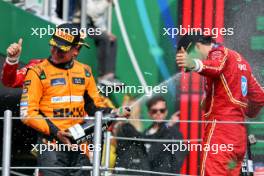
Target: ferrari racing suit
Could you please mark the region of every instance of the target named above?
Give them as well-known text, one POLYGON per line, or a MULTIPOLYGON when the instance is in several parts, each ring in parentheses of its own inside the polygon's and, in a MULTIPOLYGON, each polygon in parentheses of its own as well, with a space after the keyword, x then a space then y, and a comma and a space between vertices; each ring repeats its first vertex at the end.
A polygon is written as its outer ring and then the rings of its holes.
POLYGON ((203 139, 203 145, 202 158, 200 168, 200 174, 208 176, 221 175, 239 175, 242 162, 246 151, 247 141, 247 133, 245 125, 240 123, 216 123, 222 121, 227 121, 244 122, 246 115, 254 117, 264 104, 264 90, 253 75, 249 64, 240 54, 221 45, 215 44, 205 60, 194 59, 197 67, 194 70, 205 77, 205 90, 206 94, 205 103, 205 111, 204 120, 211 121, 206 124, 203 139), (217 145, 218 151, 216 152, 211 149, 217 145), (210 146, 211 150, 205 148, 205 146, 210 146), (257 108, 250 108, 253 106, 257 108))

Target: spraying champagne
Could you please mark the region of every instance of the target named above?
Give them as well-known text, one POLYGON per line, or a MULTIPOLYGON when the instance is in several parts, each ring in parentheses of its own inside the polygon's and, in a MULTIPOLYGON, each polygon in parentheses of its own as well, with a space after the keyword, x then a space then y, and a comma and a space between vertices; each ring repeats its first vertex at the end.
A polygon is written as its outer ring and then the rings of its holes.
MULTIPOLYGON (((91 141, 93 139, 94 133, 94 129, 95 125, 93 122, 89 121, 85 121, 85 122, 81 124, 77 124, 73 126, 66 130, 67 131, 71 134, 72 138, 71 139, 71 143, 74 144, 80 144, 87 141, 91 141)), ((114 118, 123 114, 122 109, 125 109, 123 110, 129 112, 132 110, 128 107, 123 107, 125 108, 120 109, 117 111, 113 112, 110 114, 106 115, 102 123, 102 131, 106 131, 107 129, 113 122, 112 118, 114 118)))

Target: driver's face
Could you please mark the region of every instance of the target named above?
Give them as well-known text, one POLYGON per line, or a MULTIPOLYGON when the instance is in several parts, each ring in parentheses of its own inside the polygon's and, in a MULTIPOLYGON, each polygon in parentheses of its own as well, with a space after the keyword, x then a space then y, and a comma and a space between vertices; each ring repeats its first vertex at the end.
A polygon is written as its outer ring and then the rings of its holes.
POLYGON ((199 54, 201 58, 199 59, 203 59, 207 58, 209 52, 211 48, 210 45, 205 45, 198 42, 197 44, 196 42, 195 49, 196 53, 198 53, 199 54))
POLYGON ((73 53, 74 57, 73 55, 74 59, 78 59, 77 58, 80 52, 81 46, 79 45, 75 47, 73 47, 74 52, 73 53))
POLYGON ((65 52, 58 48, 54 46, 52 46, 51 49, 51 54, 53 59, 58 63, 62 63, 70 61, 74 56, 75 50, 73 46, 69 51, 65 52))

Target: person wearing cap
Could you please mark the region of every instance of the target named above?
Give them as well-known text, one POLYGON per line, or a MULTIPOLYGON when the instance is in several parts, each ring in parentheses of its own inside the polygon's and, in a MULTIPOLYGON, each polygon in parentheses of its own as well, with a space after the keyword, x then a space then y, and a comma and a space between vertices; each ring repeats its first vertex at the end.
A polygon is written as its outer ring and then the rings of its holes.
POLYGON ((230 124, 224 123, 216 123, 222 121, 245 122, 245 114, 252 118, 252 114, 256 115, 257 114, 248 108, 252 105, 259 107, 258 111, 264 106, 264 90, 253 75, 249 63, 245 60, 241 54, 222 45, 215 42, 211 36, 198 35, 189 35, 185 34, 179 41, 176 57, 176 61, 179 67, 183 67, 188 71, 194 71, 205 77, 205 90, 206 94, 205 101, 205 109, 204 120, 211 121, 205 124, 203 143, 212 147, 214 145, 218 145, 218 153, 216 154, 212 151, 204 149, 202 152, 202 156, 200 168, 200 172, 201 176, 206 175, 240 175, 241 165, 246 151, 247 143, 247 133, 245 125, 240 123, 234 123, 230 124))
MULTIPOLYGON (((4 86, 14 88, 21 88, 23 87, 23 83, 28 69, 33 67, 35 65, 43 61, 43 59, 31 59, 28 64, 27 64, 23 67, 19 69, 18 70, 19 62, 19 57, 21 53, 22 49, 22 44, 23 40, 21 37, 17 43, 15 43, 11 44, 7 49, 7 56, 3 65, 3 69, 1 73, 1 80, 4 86)), ((81 32, 79 45, 75 47, 74 57, 75 59, 79 55, 80 49, 84 46, 88 48, 90 48, 89 44, 85 43, 86 34, 82 32, 81 32)))
MULTIPOLYGON (((71 145, 70 139, 72 135, 65 130, 73 126, 84 122, 85 108, 85 104, 84 95, 87 94, 93 104, 91 111, 99 110, 105 113, 114 113, 118 116, 129 116, 129 111, 123 107, 116 109, 105 107, 103 101, 98 92, 94 78, 90 67, 75 60, 75 56, 76 50, 80 44, 80 31, 76 32, 78 26, 66 23, 57 27, 55 33, 50 40, 51 50, 51 56, 43 61, 28 69, 23 85, 23 89, 20 104, 20 114, 23 123, 36 130, 40 133, 40 141, 58 141, 61 143, 71 145)), ((88 159, 79 152, 67 151, 47 151, 38 156, 38 165, 48 167, 60 166, 65 167, 89 165, 88 159)), ((89 175, 89 171, 77 170, 70 170, 66 172, 65 170, 40 170, 43 175, 61 176, 68 175, 89 175)), ((93 115, 93 114, 87 111, 88 115, 93 115)))

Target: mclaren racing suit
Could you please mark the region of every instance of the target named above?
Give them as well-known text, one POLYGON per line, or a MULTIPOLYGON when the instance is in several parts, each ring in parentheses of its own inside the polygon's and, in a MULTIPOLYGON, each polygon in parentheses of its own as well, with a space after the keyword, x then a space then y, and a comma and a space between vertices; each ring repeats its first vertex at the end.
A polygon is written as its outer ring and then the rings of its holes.
POLYGON ((247 142, 247 132, 244 124, 230 124, 216 123, 220 121, 232 121, 243 122, 245 119, 245 113, 249 116, 253 116, 264 106, 264 91, 253 75, 249 64, 240 54, 223 46, 215 44, 209 53, 208 58, 202 61, 196 59, 195 61, 198 66, 197 72, 205 77, 206 82, 205 87, 206 97, 205 102, 206 106, 204 120, 213 121, 213 123, 209 123, 205 125, 205 130, 203 138, 204 146, 218 147, 218 152, 217 152, 203 148, 200 170, 202 176, 205 175, 239 175, 242 161, 246 150, 247 142), (258 107, 254 109, 248 109, 248 105, 258 107))
MULTIPOLYGON (((29 69, 33 67, 37 64, 41 63, 44 59, 31 59, 29 63, 20 69, 18 69, 18 63, 10 63, 7 59, 3 66, 1 78, 3 85, 14 88, 21 88, 23 87, 23 83, 25 79, 28 68, 29 69)), ((90 96, 86 92, 84 96, 85 106, 85 111, 90 115, 94 115, 94 113, 98 110, 102 110, 102 108, 96 107, 93 101, 90 96)), ((108 107, 114 108, 114 106, 112 104, 111 100, 101 95, 100 95, 104 102, 104 104, 108 107)), ((104 107, 105 113, 109 113, 108 112, 104 107)))
MULTIPOLYGON (((74 60, 66 66, 64 65, 54 65, 50 59, 45 59, 44 61, 36 65, 32 68, 30 68, 24 82, 20 105, 20 109, 22 120, 25 124, 48 136, 56 136, 58 130, 64 130, 78 123, 80 123, 84 120, 74 117, 84 117, 85 113, 84 106, 84 95, 86 92, 96 107, 104 107, 103 99, 100 96, 96 86, 94 78, 89 67, 74 60), (40 117, 54 117, 50 119, 45 119, 40 117), (56 117, 65 117, 62 119, 60 118, 56 119, 56 117)), ((110 111, 110 108, 104 108, 105 111, 110 111)))
MULTIPOLYGON (((88 114, 91 115, 96 110, 102 110, 106 113, 110 113, 111 108, 105 108, 105 103, 99 94, 90 68, 86 65, 80 63, 74 60, 66 64, 59 64, 55 65, 50 59, 44 59, 42 62, 29 69, 26 76, 23 86, 23 91, 20 104, 20 111, 23 123, 33 128, 43 134, 39 138, 38 143, 45 145, 48 140, 56 139, 57 130, 65 130, 78 123, 82 123, 85 112, 85 104, 89 104, 89 109, 88 114)), ((90 165, 88 158, 79 151, 45 151, 38 156, 38 165, 45 167, 52 167, 56 166, 61 167, 67 167, 86 166, 90 165)), ((46 176, 64 176, 73 175, 78 176, 89 175, 88 170, 40 170, 40 173, 46 176)))

